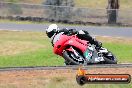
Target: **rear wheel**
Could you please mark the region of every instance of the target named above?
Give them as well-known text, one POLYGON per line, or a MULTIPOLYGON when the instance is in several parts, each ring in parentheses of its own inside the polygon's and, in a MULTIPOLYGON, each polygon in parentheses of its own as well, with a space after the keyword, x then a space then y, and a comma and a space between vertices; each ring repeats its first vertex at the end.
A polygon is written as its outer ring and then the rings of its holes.
POLYGON ((105 60, 105 64, 117 64, 117 59, 113 53, 109 51, 108 52, 108 53, 103 54, 104 60, 105 60))
POLYGON ((68 65, 75 65, 84 64, 85 63, 85 59, 79 54, 80 53, 76 51, 78 55, 77 57, 73 52, 69 51, 64 51, 63 53, 63 57, 65 60, 65 64, 68 65))

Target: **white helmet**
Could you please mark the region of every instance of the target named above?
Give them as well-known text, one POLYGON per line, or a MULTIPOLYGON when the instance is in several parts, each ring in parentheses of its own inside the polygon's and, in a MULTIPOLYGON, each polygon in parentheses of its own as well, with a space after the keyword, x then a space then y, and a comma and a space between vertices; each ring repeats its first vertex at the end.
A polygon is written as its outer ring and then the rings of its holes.
POLYGON ((49 25, 50 26, 46 29, 46 33, 49 38, 51 38, 59 29, 57 25, 56 24, 53 24, 49 25))

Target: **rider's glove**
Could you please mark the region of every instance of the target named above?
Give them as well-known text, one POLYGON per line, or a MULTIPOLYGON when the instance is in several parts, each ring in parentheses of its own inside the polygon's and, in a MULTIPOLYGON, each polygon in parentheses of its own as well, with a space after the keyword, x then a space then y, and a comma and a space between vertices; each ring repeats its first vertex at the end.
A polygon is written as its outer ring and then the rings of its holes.
POLYGON ((72 35, 79 33, 77 32, 76 29, 69 29, 69 34, 72 35))

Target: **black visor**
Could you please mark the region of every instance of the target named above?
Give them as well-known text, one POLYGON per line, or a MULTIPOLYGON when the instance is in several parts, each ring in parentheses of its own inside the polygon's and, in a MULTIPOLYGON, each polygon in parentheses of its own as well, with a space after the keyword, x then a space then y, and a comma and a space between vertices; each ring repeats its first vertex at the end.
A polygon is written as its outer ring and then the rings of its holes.
POLYGON ((46 32, 47 36, 50 38, 56 33, 56 29, 54 29, 50 32, 46 32))

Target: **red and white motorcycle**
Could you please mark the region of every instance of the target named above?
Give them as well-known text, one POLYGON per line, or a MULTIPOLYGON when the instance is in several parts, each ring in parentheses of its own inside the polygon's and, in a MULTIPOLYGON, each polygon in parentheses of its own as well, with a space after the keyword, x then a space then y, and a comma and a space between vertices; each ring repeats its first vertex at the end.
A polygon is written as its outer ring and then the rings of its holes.
POLYGON ((62 56, 65 60, 65 64, 68 65, 77 65, 81 64, 85 65, 92 64, 117 64, 117 60, 114 54, 105 48, 102 47, 98 50, 96 50, 94 45, 92 45, 87 41, 79 39, 76 35, 72 35, 70 36, 62 34, 64 33, 60 33, 56 35, 53 40, 54 47, 53 50, 55 54, 62 56))

